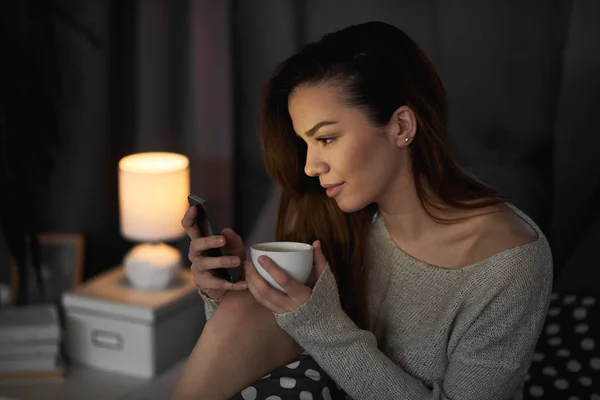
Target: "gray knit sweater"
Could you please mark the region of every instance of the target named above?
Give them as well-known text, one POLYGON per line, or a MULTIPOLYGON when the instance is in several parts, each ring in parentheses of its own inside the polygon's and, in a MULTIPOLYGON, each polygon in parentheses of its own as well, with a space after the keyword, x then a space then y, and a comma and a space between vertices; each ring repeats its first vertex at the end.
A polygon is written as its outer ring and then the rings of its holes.
MULTIPOLYGON (((368 287, 370 322, 370 330, 360 330, 340 307, 336 282, 328 266, 316 284, 311 297, 305 304, 292 312, 275 315, 279 326, 287 332, 303 347, 349 396, 355 399, 415 399, 493 400, 521 398, 523 380, 543 324, 549 301, 552 279, 552 259, 548 242, 537 226, 523 213, 511 206, 540 235, 537 241, 500 252, 482 261, 459 269, 449 270, 433 267, 412 257, 397 247, 390 237, 381 217, 375 217, 368 250, 368 287)), ((216 305, 213 301, 206 301, 206 310, 209 317, 216 305)))

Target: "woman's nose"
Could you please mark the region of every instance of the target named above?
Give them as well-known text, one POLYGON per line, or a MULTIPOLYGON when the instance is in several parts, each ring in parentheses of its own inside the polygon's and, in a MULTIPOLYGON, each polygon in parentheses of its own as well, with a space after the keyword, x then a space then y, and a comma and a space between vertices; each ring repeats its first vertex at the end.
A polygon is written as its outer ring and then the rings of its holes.
POLYGON ((312 177, 316 177, 321 175, 327 172, 329 168, 327 163, 322 159, 318 153, 314 151, 308 150, 306 159, 305 168, 304 170, 306 175, 312 177))

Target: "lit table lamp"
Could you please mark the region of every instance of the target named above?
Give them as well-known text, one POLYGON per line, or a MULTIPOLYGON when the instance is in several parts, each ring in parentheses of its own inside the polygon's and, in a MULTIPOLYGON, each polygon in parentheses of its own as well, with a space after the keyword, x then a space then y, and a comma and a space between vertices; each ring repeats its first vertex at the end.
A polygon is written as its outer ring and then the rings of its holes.
POLYGON ((120 229, 122 237, 135 242, 144 242, 133 247, 124 257, 123 264, 127 276, 133 287, 144 290, 165 290, 177 275, 181 262, 181 254, 177 249, 163 242, 181 238, 185 234, 180 222, 188 206, 187 197, 190 191, 189 160, 184 155, 162 152, 151 152, 128 155, 119 161, 119 180, 120 229))

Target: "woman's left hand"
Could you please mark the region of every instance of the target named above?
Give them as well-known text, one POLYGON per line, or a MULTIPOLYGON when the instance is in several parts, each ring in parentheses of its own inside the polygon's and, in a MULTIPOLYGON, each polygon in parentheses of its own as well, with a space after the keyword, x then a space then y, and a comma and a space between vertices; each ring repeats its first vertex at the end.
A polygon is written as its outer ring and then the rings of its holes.
MULTIPOLYGON (((266 256, 261 256, 258 260, 261 265, 282 288, 286 290, 287 294, 280 291, 269 284, 258 272, 250 260, 245 261, 244 265, 245 271, 245 278, 248 288, 255 299, 262 305, 274 313, 284 313, 293 311, 305 303, 310 297, 312 293, 312 288, 297 281, 289 275, 272 260, 266 256)), ((313 272, 317 281, 327 264, 327 262, 322 252, 320 240, 313 243, 313 272)))

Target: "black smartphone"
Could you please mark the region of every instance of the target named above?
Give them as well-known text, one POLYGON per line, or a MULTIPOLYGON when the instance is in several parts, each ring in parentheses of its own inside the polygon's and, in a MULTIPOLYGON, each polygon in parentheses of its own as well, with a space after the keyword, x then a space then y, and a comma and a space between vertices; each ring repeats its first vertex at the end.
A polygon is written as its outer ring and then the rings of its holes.
MULTIPOLYGON (((220 234, 220 230, 217 225, 213 215, 210 210, 205 199, 202 198, 195 195, 188 195, 188 201, 191 206, 196 206, 197 212, 196 222, 200 232, 201 236, 206 237, 220 234)), ((233 283, 237 282, 241 278, 243 269, 240 267, 235 267, 231 268, 221 268, 209 270, 215 276, 233 283)), ((230 255, 225 247, 221 247, 219 248, 213 248, 206 251, 206 256, 211 257, 220 257, 230 255)))

